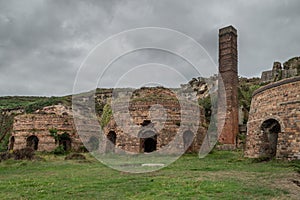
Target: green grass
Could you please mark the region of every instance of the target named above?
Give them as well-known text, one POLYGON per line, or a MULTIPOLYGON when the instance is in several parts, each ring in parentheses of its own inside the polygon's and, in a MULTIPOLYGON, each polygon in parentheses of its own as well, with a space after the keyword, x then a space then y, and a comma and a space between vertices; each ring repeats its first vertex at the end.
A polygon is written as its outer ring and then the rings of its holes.
POLYGON ((273 161, 262 163, 256 163, 242 157, 241 153, 237 152, 220 152, 216 151, 208 155, 205 159, 200 159, 195 155, 186 155, 164 169, 154 172, 142 174, 131 174, 113 170, 105 166, 87 154, 87 161, 65 161, 63 156, 42 155, 46 161, 18 161, 10 160, 0 163, 0 199, 293 199, 297 199, 300 190, 289 180, 298 176, 296 170, 299 163, 292 163, 281 161, 273 161))

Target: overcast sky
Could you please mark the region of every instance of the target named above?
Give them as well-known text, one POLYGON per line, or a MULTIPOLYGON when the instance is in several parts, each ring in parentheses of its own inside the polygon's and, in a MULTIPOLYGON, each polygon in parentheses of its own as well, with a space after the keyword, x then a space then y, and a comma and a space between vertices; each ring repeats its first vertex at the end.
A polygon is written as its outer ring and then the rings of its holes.
MULTIPOLYGON (((239 37, 239 75, 249 77, 260 76, 261 71, 270 69, 274 61, 283 62, 292 57, 300 55, 300 1, 296 0, 218 0, 203 1, 199 0, 127 0, 77 1, 15 0, 0 0, 0 95, 60 95, 71 94, 77 71, 83 61, 94 47, 109 37, 125 30, 143 27, 161 27, 175 30, 190 36, 203 46, 216 64, 218 60, 218 29, 231 24, 237 28, 239 37)), ((149 78, 151 66, 146 63, 160 63, 164 65, 181 65, 185 72, 185 79, 193 78, 195 73, 183 62, 175 56, 162 51, 146 50, 133 53, 115 63, 108 74, 103 74, 105 81, 104 86, 114 86, 116 82, 115 77, 121 77, 124 70, 119 70, 124 66, 135 66, 145 64, 145 73, 137 74, 131 73, 129 77, 133 78, 137 76, 141 80, 149 78)), ((182 81, 180 77, 174 81, 171 76, 163 76, 173 84, 182 81)), ((166 67, 163 67, 162 74, 168 71, 166 67)), ((103 70, 105 66, 99 66, 99 71, 103 70)), ((107 48, 106 54, 110 54, 110 48, 107 48)), ((160 65, 155 65, 152 69, 156 69, 160 65)), ((157 38, 157 33, 152 36, 157 38)))

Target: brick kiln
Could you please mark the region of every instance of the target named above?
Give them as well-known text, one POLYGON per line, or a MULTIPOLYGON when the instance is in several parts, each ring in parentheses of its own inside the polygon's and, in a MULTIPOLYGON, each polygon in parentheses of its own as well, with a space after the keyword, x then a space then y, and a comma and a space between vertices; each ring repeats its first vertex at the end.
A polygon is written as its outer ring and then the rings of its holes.
POLYGON ((74 125, 71 111, 67 107, 60 105, 56 105, 54 106, 46 107, 31 114, 23 114, 15 116, 13 126, 13 130, 12 135, 10 139, 9 149, 12 150, 21 149, 27 147, 31 147, 35 150, 40 151, 53 151, 57 146, 61 145, 66 151, 73 150, 78 150, 82 145, 81 141, 76 133, 74 125), (59 139, 54 134, 60 135, 59 139))
MULTIPOLYGON (((31 147, 38 151, 52 151, 60 145, 66 150, 77 151, 83 148, 82 140, 88 149, 92 151, 98 150, 109 152, 117 147, 121 149, 135 153, 156 151, 169 144, 177 133, 181 133, 180 137, 181 139, 175 147, 185 149, 190 152, 198 152, 203 138, 206 131, 206 123, 203 109, 197 105, 200 111, 199 121, 197 129, 189 129, 190 123, 195 120, 185 116, 186 121, 181 121, 181 117, 184 113, 181 112, 181 107, 175 95, 171 90, 163 88, 144 88, 135 91, 133 97, 130 101, 129 112, 133 122, 136 126, 141 127, 141 131, 135 135, 130 135, 130 124, 123 124, 119 127, 113 117, 121 117, 122 113, 127 111, 122 104, 115 104, 120 107, 117 111, 104 126, 103 129, 108 142, 103 145, 99 139, 99 129, 95 130, 95 124, 88 124, 89 121, 82 122, 80 126, 84 126, 86 135, 78 135, 75 126, 71 109, 62 105, 58 105, 46 107, 31 114, 21 114, 14 117, 13 130, 10 140, 9 149, 13 150, 27 147, 31 147), (156 116, 150 116, 152 106, 160 106, 156 111, 156 116), (156 126, 161 120, 165 120, 162 128, 158 130, 156 126), (186 130, 180 130, 180 127, 186 127, 186 130)), ((102 104, 110 105, 113 91, 104 90, 97 93, 96 102, 102 104), (105 98, 103 98, 103 93, 105 93, 105 98)), ((186 107, 186 112, 191 113, 195 112, 195 106, 190 107, 186 107)), ((100 125, 104 113, 97 113, 100 125)))
POLYGON ((245 156, 253 158, 262 157, 272 157, 290 159, 300 159, 300 83, 300 76, 287 79, 281 81, 269 84, 261 88, 254 92, 251 106, 249 120, 247 126, 248 126, 245 156))
MULTIPOLYGON (((163 88, 144 88, 135 91, 129 103, 129 107, 125 107, 125 104, 121 101, 115 103, 114 117, 119 119, 117 120, 112 118, 104 129, 104 133, 111 142, 111 143, 107 145, 108 152, 112 145, 124 150, 136 153, 143 152, 150 152, 162 149, 168 145, 174 138, 176 134, 180 134, 181 141, 180 139, 174 147, 168 147, 170 152, 173 152, 172 148, 178 148, 187 150, 189 152, 198 152, 199 150, 206 132, 204 110, 197 105, 200 110, 199 117, 199 124, 197 128, 192 129, 189 123, 192 123, 196 119, 192 119, 188 116, 184 117, 186 120, 181 120, 182 115, 195 112, 195 106, 184 108, 186 112, 182 112, 181 106, 175 95, 171 90, 163 88), (121 119, 126 115, 122 115, 129 110, 131 120, 121 119), (151 109, 155 106, 161 106, 154 109, 155 115, 151 115, 151 109), (118 121, 122 123, 120 127, 118 121)), ((194 115, 190 115, 191 118, 194 115)))

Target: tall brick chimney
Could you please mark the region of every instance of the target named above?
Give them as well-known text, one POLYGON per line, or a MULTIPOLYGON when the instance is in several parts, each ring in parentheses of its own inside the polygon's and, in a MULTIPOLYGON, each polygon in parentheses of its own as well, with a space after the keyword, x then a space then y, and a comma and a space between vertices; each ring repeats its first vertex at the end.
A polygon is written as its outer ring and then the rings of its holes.
POLYGON ((238 133, 238 123, 239 125, 238 116, 238 62, 237 39, 237 30, 233 26, 229 26, 219 30, 219 76, 223 81, 225 94, 220 91, 218 101, 218 106, 224 107, 226 105, 226 113, 218 113, 218 115, 222 117, 225 122, 223 129, 219 129, 219 143, 229 146, 231 148, 235 148, 236 144, 236 137, 238 133))

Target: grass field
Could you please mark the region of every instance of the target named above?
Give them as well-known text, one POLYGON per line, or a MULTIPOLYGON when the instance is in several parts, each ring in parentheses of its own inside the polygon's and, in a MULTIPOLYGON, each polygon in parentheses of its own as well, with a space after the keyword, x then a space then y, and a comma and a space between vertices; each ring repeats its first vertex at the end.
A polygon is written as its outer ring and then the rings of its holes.
POLYGON ((46 160, 42 161, 22 161, 8 160, 0 163, 0 199, 161 199, 272 199, 300 199, 300 187, 293 183, 293 180, 300 180, 299 168, 300 162, 273 161, 256 163, 252 160, 243 158, 241 152, 236 152, 216 151, 201 160, 195 155, 186 155, 164 169, 154 172, 142 174, 131 174, 113 170, 103 165, 88 154, 86 161, 65 161, 63 156, 57 156, 46 154, 41 156, 46 160))

